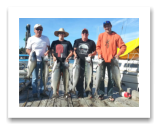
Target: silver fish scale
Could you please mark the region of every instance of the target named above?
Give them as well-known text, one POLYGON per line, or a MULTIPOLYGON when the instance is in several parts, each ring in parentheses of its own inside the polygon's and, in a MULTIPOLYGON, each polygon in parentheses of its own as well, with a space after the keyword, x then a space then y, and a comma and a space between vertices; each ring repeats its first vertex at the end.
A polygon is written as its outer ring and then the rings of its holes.
POLYGON ((104 75, 103 70, 103 63, 100 63, 97 68, 96 73, 96 83, 95 96, 97 93, 98 88, 99 89, 101 81, 105 79, 102 78, 104 77, 103 73, 104 75))
POLYGON ((69 86, 69 67, 64 66, 63 69, 63 78, 64 90, 64 94, 67 94, 69 86))
POLYGON ((56 96, 56 91, 58 84, 60 80, 60 63, 55 62, 54 64, 55 64, 52 71, 51 80, 51 87, 53 87, 53 95, 56 96))
POLYGON ((91 62, 89 62, 85 61, 85 80, 87 85, 85 91, 91 91, 90 86, 92 74, 92 66, 91 62))

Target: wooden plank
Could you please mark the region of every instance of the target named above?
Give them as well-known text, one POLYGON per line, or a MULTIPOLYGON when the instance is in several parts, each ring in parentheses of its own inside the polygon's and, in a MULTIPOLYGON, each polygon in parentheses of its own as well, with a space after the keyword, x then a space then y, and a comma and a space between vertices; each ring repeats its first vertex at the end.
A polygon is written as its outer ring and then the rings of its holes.
POLYGON ((118 105, 116 104, 113 103, 115 102, 110 102, 108 101, 110 100, 107 99, 103 100, 103 101, 107 107, 122 107, 118 105))
POLYGON ((35 100, 35 98, 31 106, 32 107, 38 107, 41 101, 42 100, 35 100))
POLYGON ((96 98, 95 99, 91 99, 93 103, 93 106, 96 107, 106 107, 105 103, 100 100, 96 98))
POLYGON ((88 106, 89 107, 93 107, 93 102, 91 101, 92 100, 87 97, 84 98, 84 99, 88 106))
POLYGON ((136 102, 130 99, 128 99, 124 97, 120 97, 116 99, 115 100, 115 105, 116 103, 121 105, 125 107, 139 107, 139 103, 136 102))
POLYGON ((68 107, 73 107, 73 104, 71 98, 68 98, 67 103, 68 101, 68 107))
POLYGON ((68 107, 68 105, 67 98, 60 98, 60 107, 68 107))
POLYGON ((55 98, 53 107, 60 107, 60 99, 59 98, 55 98))
POLYGON ((19 107, 24 107, 26 104, 28 93, 28 91, 26 89, 25 91, 21 91, 19 94, 19 107))
POLYGON ((46 106, 48 99, 48 98, 43 97, 39 105, 39 107, 46 107, 46 106))
POLYGON ((87 103, 85 102, 84 98, 80 98, 78 99, 79 107, 88 107, 87 103))
POLYGON ((53 107, 55 99, 56 98, 52 98, 48 99, 46 107, 53 107))
POLYGON ((74 107, 79 107, 79 102, 77 98, 72 98, 73 106, 74 107))

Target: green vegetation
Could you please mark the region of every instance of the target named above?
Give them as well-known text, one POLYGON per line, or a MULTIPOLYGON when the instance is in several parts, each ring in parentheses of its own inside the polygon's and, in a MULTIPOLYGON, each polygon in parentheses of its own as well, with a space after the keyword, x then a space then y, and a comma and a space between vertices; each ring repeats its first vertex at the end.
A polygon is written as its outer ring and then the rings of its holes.
POLYGON ((26 54, 26 49, 22 47, 20 48, 19 49, 19 54, 26 54))

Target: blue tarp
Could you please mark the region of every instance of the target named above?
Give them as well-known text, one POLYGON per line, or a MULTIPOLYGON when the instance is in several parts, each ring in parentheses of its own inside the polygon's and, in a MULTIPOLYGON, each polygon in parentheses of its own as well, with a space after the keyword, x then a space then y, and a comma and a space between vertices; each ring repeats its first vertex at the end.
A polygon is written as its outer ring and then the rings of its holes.
POLYGON ((19 59, 19 61, 28 61, 28 59, 19 59))
POLYGON ((19 54, 19 56, 30 56, 27 54, 19 54))

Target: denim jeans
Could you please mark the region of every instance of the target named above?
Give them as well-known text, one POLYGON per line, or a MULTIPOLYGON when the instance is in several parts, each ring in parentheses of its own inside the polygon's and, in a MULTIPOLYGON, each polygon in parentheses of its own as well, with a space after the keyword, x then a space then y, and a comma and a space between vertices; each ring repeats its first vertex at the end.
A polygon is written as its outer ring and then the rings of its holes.
POLYGON ((43 81, 42 80, 42 76, 43 62, 39 61, 37 61, 37 64, 35 68, 32 73, 32 93, 34 94, 40 92, 38 93, 42 93, 44 89, 43 81), (39 67, 40 69, 40 90, 38 87, 38 79, 39 67))
POLYGON ((104 62, 103 65, 103 73, 104 71, 103 77, 104 75, 102 82, 101 80, 100 89, 98 91, 99 96, 100 95, 104 95, 105 94, 104 89, 104 85, 105 71, 107 66, 108 76, 108 81, 107 94, 108 96, 112 96, 113 94, 113 83, 112 74, 111 63, 108 63, 104 62))

